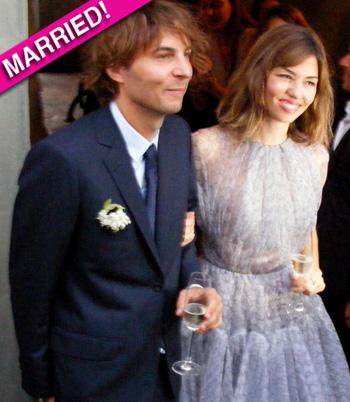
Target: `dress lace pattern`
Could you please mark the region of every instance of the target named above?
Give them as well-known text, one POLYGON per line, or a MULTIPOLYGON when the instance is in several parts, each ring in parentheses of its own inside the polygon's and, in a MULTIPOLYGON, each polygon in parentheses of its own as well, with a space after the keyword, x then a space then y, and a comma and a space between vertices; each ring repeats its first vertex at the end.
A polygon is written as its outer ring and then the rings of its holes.
POLYGON ((290 290, 290 254, 302 248, 307 235, 315 223, 328 163, 328 152, 322 145, 308 146, 296 143, 290 139, 279 145, 266 145, 249 140, 240 141, 232 130, 215 127, 198 131, 193 135, 194 155, 198 184, 199 207, 196 218, 201 234, 202 269, 210 274, 214 286, 223 299, 223 328, 202 336, 195 336, 192 356, 203 364, 201 377, 184 378, 181 394, 181 402, 350 402, 350 374, 336 332, 319 296, 304 296, 305 313, 291 313, 289 305, 293 296, 290 290))

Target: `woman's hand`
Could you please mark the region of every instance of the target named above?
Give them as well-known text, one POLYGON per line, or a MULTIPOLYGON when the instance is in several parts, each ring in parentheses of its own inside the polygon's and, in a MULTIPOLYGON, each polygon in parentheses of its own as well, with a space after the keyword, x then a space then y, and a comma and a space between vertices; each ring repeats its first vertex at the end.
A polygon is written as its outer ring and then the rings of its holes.
POLYGON ((195 235, 195 213, 193 212, 187 212, 185 216, 184 222, 183 233, 182 242, 181 240, 180 246, 183 247, 190 243, 194 239, 195 235))
POLYGON ((317 269, 313 269, 310 273, 306 274, 303 276, 299 277, 295 275, 292 276, 292 291, 296 293, 302 293, 305 295, 314 295, 321 292, 325 289, 325 283, 322 274, 321 270, 317 269))
POLYGON ((312 261, 313 261, 311 271, 302 276, 292 275, 292 286, 291 290, 296 293, 302 293, 305 295, 314 295, 321 292, 325 289, 325 283, 323 277, 322 272, 319 266, 318 243, 318 239, 316 230, 314 228, 311 233, 311 239, 312 261))

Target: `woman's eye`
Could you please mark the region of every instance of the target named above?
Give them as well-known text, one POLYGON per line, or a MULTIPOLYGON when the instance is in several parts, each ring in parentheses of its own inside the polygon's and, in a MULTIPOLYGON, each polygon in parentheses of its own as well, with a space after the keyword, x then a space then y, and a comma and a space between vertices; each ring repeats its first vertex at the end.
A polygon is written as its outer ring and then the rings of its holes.
POLYGON ((306 84, 307 86, 314 87, 317 85, 316 82, 312 81, 307 81, 306 84))
POLYGON ((282 78, 290 80, 291 78, 292 80, 292 76, 291 76, 287 74, 279 74, 278 76, 282 78))

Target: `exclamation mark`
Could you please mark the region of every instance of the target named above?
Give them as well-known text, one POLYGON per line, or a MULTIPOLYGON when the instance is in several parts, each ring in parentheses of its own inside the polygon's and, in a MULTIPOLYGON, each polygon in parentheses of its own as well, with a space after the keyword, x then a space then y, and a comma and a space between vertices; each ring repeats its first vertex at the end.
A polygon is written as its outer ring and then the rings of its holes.
POLYGON ((102 0, 98 2, 100 3, 99 4, 102 10, 106 15, 106 19, 109 19, 111 17, 109 13, 108 13, 104 3, 102 0))

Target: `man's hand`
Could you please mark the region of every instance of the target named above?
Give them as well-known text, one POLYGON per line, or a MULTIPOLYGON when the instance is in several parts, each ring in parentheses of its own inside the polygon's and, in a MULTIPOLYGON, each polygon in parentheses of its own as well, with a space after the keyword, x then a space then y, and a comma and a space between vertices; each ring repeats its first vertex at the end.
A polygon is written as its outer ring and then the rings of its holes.
POLYGON ((222 305, 221 298, 218 294, 215 289, 211 288, 205 288, 193 287, 193 288, 182 290, 179 295, 177 302, 176 309, 176 316, 182 316, 184 312, 185 304, 186 297, 189 302, 195 302, 200 299, 204 299, 207 307, 204 321, 198 329, 197 332, 202 333, 218 328, 222 325, 222 305), (189 294, 186 296, 186 292, 189 294))
POLYGON ((190 243, 194 238, 195 236, 195 213, 193 212, 187 212, 185 216, 184 223, 182 240, 180 244, 181 247, 183 247, 190 243))
POLYGON ((350 303, 349 301, 346 305, 344 313, 345 324, 350 330, 350 303))
POLYGON ((36 401, 39 402, 55 402, 55 398, 54 397, 50 397, 48 398, 40 398, 36 401))

